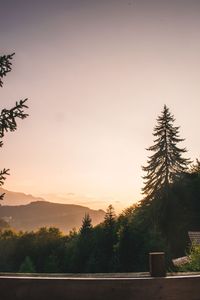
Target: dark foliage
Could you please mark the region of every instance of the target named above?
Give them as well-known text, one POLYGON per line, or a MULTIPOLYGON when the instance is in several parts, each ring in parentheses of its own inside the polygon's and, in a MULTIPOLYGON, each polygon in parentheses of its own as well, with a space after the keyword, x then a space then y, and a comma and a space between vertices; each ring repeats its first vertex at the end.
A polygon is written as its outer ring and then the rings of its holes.
POLYGON ((28 115, 28 114, 24 112, 24 109, 28 108, 26 104, 27 99, 23 99, 25 100, 20 100, 18 103, 17 101, 15 105, 13 108, 9 109, 3 109, 0 114, 0 138, 3 138, 6 131, 15 131, 17 128, 16 118, 23 119, 27 117, 28 115))
POLYGON ((3 80, 2 82, 3 77, 7 75, 7 73, 11 71, 12 63, 11 61, 15 53, 12 53, 12 54, 0 56, 0 87, 4 86, 3 85, 3 80))
MULTIPOLYGON (((16 119, 22 119, 27 118, 28 114, 24 112, 24 109, 28 108, 26 104, 27 99, 25 99, 18 102, 17 101, 14 107, 10 109, 2 109, 0 115, 0 139, 2 139, 7 131, 14 131, 18 128, 17 127, 16 119)), ((2 79, 7 75, 7 73, 11 71, 12 67, 12 61, 14 54, 15 53, 7 55, 0 56, 0 87, 2 87, 3 83, 2 79)), ((3 185, 7 175, 9 175, 9 169, 4 168, 0 173, 0 186, 2 186, 3 185)), ((5 194, 1 194, 0 196, 0 200, 2 200, 4 195, 5 194)), ((4 141, 0 141, 0 147, 2 147, 4 141)))

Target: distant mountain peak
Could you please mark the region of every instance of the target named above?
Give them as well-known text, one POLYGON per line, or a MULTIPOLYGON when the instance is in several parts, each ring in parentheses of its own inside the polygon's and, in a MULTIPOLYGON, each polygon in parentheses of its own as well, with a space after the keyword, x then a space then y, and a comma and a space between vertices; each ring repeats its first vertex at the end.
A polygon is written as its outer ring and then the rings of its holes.
POLYGON ((34 197, 34 196, 30 194, 26 194, 21 192, 15 192, 7 190, 1 187, 0 188, 0 194, 1 194, 5 193, 3 201, 1 201, 1 205, 8 205, 12 206, 21 205, 26 205, 32 202, 41 201, 45 202, 45 199, 44 199, 40 197, 34 197))
POLYGON ((105 213, 102 209, 94 210, 80 205, 70 204, 64 204, 45 201, 44 199, 31 196, 21 193, 7 191, 1 188, 0 192, 6 192, 7 199, 3 200, 0 211, 0 218, 9 220, 10 226, 18 230, 25 230, 27 231, 36 230, 42 227, 56 227, 65 232, 67 232, 73 228, 79 229, 81 225, 85 213, 89 213, 89 214, 92 219, 93 226, 103 221, 105 213))

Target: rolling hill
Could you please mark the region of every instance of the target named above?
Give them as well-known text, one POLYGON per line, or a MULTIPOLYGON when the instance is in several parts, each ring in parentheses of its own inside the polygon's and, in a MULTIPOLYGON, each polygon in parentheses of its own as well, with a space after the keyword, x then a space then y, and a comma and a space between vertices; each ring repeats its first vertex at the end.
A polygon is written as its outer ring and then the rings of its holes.
POLYGON ((93 210, 87 207, 71 204, 62 204, 58 203, 48 202, 41 198, 36 198, 31 195, 27 195, 22 193, 18 193, 7 191, 1 188, 0 193, 6 192, 5 199, 1 202, 0 209, 0 217, 8 222, 13 229, 27 231, 36 230, 42 227, 47 226, 47 227, 51 226, 58 227, 61 231, 68 232, 73 228, 77 228, 77 229, 81 226, 82 220, 85 214, 88 213, 92 219, 92 224, 95 225, 103 221, 105 213, 103 210, 93 210), (23 205, 16 205, 18 203, 26 203, 23 205), (15 205, 10 205, 11 203, 15 205))

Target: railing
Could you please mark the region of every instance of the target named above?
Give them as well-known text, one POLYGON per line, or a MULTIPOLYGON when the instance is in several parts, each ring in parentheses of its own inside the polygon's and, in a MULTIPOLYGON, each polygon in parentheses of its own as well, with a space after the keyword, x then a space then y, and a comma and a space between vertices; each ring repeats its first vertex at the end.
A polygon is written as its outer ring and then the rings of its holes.
MULTIPOLYGON (((200 300, 200 274, 164 274, 164 277, 152 277, 149 273, 119 273, 115 274, 64 274, 50 275, 52 276, 38 274, 26 276, 14 274, 0 274, 0 300, 148 300, 200 300)), ((151 272, 155 272, 153 269, 156 264, 154 258, 150 260, 153 264, 150 268, 151 272)), ((163 267, 162 259, 157 259, 161 266, 156 270, 162 271, 161 265, 163 267)), ((154 273, 154 276, 158 275, 154 273)))
POLYGON ((0 276, 0 299, 3 300, 81 300, 151 300, 200 300, 200 275, 180 276, 154 277, 116 278, 117 277, 108 278, 108 274, 106 274, 107 278, 103 277, 103 273, 101 278, 93 277, 28 277, 6 276, 0 276))

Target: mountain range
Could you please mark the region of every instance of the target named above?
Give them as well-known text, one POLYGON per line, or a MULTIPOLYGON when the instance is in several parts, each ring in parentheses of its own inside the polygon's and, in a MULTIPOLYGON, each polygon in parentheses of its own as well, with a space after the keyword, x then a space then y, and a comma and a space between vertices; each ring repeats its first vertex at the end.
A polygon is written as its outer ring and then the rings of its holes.
POLYGON ((0 193, 5 193, 4 199, 1 203, 0 208, 0 217, 9 223, 11 227, 17 230, 21 230, 26 231, 36 230, 42 227, 48 227, 52 226, 57 227, 64 232, 68 232, 74 228, 79 229, 81 225, 84 216, 87 212, 92 219, 92 224, 95 225, 103 221, 105 213, 103 210, 94 210, 87 207, 73 204, 64 204, 56 203, 45 201, 45 199, 36 197, 22 193, 8 191, 0 187, 0 193))

